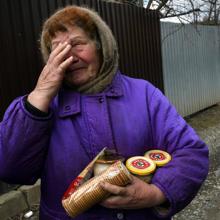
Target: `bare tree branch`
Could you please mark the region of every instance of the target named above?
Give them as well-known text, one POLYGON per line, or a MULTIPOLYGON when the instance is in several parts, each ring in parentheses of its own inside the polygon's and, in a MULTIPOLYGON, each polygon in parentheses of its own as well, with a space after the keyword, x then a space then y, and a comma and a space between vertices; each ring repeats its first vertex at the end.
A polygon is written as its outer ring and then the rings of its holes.
POLYGON ((199 12, 200 10, 198 7, 197 9, 186 11, 188 12, 184 12, 177 14, 169 15, 165 17, 162 18, 165 18, 177 17, 189 14, 195 12, 199 12))
POLYGON ((161 0, 161 3, 156 10, 158 10, 158 11, 166 5, 169 0, 161 0))
POLYGON ((152 4, 153 0, 149 0, 146 8, 149 9, 150 9, 150 7, 152 4))
MULTIPOLYGON (((164 0, 148 0, 146 7, 148 9, 156 10, 160 13, 160 17, 163 18, 167 18, 176 17, 181 21, 179 22, 186 21, 189 23, 195 23, 205 24, 220 25, 220 0, 164 0)), ((119 2, 125 4, 135 5, 143 7, 143 4, 144 0, 106 0, 104 1, 119 2)))

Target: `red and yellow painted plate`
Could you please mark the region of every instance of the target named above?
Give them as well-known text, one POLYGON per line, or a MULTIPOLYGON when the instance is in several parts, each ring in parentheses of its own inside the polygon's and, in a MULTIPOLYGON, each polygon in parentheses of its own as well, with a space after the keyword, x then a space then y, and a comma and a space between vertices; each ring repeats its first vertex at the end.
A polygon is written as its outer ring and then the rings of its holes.
POLYGON ((151 159, 141 156, 130 157, 126 162, 126 166, 129 171, 134 174, 144 176, 144 175, 148 175, 154 172, 156 168, 156 166, 154 162, 151 159))
POLYGON ((168 163, 171 159, 171 155, 168 153, 164 151, 160 150, 149 150, 151 151, 147 151, 144 155, 144 157, 145 157, 152 160, 152 162, 153 160, 155 164, 160 167, 161 166, 163 166, 168 163))

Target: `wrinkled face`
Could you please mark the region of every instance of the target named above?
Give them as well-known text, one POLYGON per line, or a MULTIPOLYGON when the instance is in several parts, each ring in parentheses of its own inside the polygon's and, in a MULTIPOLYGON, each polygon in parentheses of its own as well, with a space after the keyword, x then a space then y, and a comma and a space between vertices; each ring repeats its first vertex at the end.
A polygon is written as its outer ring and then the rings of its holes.
POLYGON ((99 54, 97 50, 95 42, 90 39, 83 29, 75 26, 73 27, 68 26, 66 32, 57 32, 51 43, 52 45, 52 50, 54 50, 58 45, 60 43, 68 42, 72 47, 66 58, 73 56, 73 60, 71 64, 67 69, 66 74, 64 80, 68 85, 80 86, 90 81, 96 77, 100 68, 101 59, 99 54))

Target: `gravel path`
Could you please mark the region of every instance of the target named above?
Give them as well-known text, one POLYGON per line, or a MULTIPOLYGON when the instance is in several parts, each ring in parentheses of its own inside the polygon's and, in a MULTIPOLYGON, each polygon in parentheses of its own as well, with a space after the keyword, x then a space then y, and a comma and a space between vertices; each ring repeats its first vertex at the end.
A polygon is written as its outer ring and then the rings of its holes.
POLYGON ((174 220, 208 220, 216 220, 220 219, 220 162, 219 158, 220 154, 220 104, 214 106, 187 119, 189 123, 198 133, 203 140, 208 144, 209 148, 210 167, 208 176, 196 198, 182 211, 175 216, 174 220))

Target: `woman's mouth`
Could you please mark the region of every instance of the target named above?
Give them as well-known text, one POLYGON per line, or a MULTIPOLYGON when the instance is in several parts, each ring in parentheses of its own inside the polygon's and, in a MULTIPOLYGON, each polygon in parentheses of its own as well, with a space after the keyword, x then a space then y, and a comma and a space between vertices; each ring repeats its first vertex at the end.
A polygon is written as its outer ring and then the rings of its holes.
POLYGON ((71 68, 67 69, 66 73, 69 74, 69 73, 73 73, 73 74, 83 69, 85 69, 85 67, 78 67, 76 68, 71 68))

